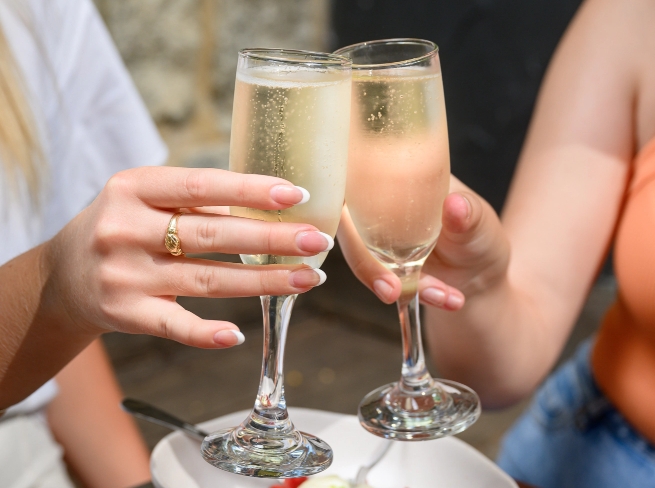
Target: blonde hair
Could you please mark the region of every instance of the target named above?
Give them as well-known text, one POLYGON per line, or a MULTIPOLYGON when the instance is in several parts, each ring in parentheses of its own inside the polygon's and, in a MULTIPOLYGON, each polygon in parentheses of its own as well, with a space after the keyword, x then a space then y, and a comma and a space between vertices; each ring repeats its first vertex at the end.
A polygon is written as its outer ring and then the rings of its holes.
POLYGON ((38 203, 40 199, 43 164, 43 156, 34 118, 24 92, 25 85, 1 26, 0 27, 0 157, 9 183, 8 188, 13 193, 18 194, 19 182, 22 177, 26 185, 33 203, 38 203))

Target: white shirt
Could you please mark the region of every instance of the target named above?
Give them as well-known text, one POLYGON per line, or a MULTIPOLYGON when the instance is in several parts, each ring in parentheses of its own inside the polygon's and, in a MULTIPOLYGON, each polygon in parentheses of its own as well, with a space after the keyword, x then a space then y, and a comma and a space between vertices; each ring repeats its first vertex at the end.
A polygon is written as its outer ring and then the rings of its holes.
MULTIPOLYGON (((49 173, 45 184, 41 209, 31 206, 25 184, 20 188, 21 198, 12 197, 7 190, 7 181, 0 167, 0 265, 50 238, 95 198, 111 175, 121 170, 138 166, 163 164, 167 157, 167 151, 157 132, 101 19, 91 0, 0 0, 0 23, 24 78, 24 89, 36 119, 49 173)), ((52 384, 47 384, 24 402, 9 409, 6 416, 38 409, 48 402, 56 392, 52 384)))

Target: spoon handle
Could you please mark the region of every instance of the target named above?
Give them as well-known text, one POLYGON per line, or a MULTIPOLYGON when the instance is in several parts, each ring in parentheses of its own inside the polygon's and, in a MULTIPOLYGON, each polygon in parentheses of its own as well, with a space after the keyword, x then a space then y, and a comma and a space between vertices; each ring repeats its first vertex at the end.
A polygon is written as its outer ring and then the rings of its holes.
POLYGON ((121 403, 123 410, 137 417, 174 430, 180 430, 193 437, 202 441, 208 434, 195 426, 184 421, 147 403, 134 399, 126 398, 121 403))
POLYGON ((360 467, 355 478, 355 486, 362 485, 366 483, 366 478, 369 472, 388 452, 392 446, 394 441, 386 440, 379 445, 369 461, 367 463, 360 467))

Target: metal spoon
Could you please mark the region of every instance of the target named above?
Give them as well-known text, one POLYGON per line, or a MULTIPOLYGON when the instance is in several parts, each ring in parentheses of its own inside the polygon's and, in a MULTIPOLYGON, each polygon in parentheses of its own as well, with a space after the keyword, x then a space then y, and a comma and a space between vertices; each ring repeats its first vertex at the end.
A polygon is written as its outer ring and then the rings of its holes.
POLYGON ((208 435, 208 433, 170 414, 142 401, 126 398, 121 403, 123 410, 137 417, 174 430, 179 430, 192 437, 201 441, 208 435))
POLYGON ((378 447, 374 452, 369 461, 360 467, 357 473, 353 483, 355 487, 366 484, 366 479, 368 474, 373 467, 379 463, 388 452, 395 441, 385 440, 378 447))

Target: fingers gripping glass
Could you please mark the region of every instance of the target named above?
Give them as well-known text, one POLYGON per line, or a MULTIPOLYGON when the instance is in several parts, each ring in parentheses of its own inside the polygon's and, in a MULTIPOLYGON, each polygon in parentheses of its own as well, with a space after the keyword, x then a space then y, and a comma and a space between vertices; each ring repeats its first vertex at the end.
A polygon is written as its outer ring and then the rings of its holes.
MULTIPOLYGON (((336 232, 344 200, 351 97, 351 61, 339 56, 309 52, 269 49, 251 49, 239 52, 235 91, 230 151, 230 170, 242 173, 270 175, 283 178, 308 190, 311 196, 309 202, 279 211, 232 207, 231 215, 273 222, 307 222, 333 237, 336 232)), ((317 437, 297 431, 288 416, 283 385, 283 361, 287 330, 296 296, 261 296, 264 320, 264 353, 260 385, 253 410, 243 423, 235 428, 213 433, 204 440, 201 450, 205 460, 217 467, 238 474, 261 477, 294 477, 310 475, 325 470, 332 463, 332 451, 326 443, 317 437)), ((241 256, 243 263, 260 265, 281 264, 305 264, 317 269, 324 262, 327 251, 311 257, 294 257, 263 254, 241 256)))
POLYGON ((353 90, 349 163, 346 196, 346 203, 359 234, 374 257, 399 277, 402 283, 402 292, 397 304, 399 312, 403 345, 402 375, 399 382, 383 386, 368 394, 359 405, 359 420, 367 430, 382 437, 404 440, 420 440, 437 438, 462 432, 480 416, 480 406, 477 394, 467 387, 451 381, 433 379, 426 368, 421 337, 417 288, 422 266, 435 245, 440 232, 443 201, 448 193, 450 169, 447 126, 443 89, 437 46, 433 42, 411 39, 395 39, 362 43, 341 49, 336 52, 353 60, 353 90))

